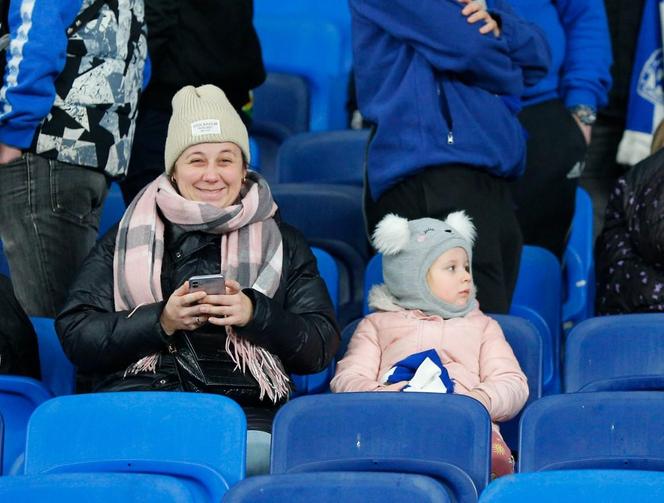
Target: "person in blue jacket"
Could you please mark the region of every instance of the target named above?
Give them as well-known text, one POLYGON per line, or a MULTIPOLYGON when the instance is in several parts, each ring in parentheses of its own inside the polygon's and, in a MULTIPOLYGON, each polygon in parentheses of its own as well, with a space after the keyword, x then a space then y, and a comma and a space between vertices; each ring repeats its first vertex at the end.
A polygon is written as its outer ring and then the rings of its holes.
POLYGON ((0 236, 9 264, 15 294, 28 315, 54 317, 64 304, 68 290, 82 262, 95 243, 103 204, 110 179, 125 175, 130 156, 147 47, 143 0, 9 0, 8 9, 9 46, 7 50, 3 85, 0 91, 0 236))
POLYGON ((490 13, 480 2, 449 0, 350 0, 357 99, 361 113, 374 126, 368 147, 365 192, 365 211, 369 233, 387 213, 395 213, 408 219, 427 217, 443 219, 453 211, 464 210, 474 221, 479 235, 472 265, 478 289, 478 297, 484 311, 498 313, 508 312, 517 275, 522 241, 507 180, 518 176, 523 172, 524 134, 516 116, 524 89, 537 83, 547 72, 550 56, 546 41, 537 28, 515 16, 506 1, 496 0, 490 13))
POLYGON ((598 108, 606 104, 611 83, 610 65, 612 60, 608 26, 603 0, 509 0, 515 11, 542 29, 550 45, 552 56, 552 63, 547 76, 534 87, 526 89, 522 96, 524 108, 519 117, 528 134, 526 173, 515 183, 514 194, 517 205, 517 214, 526 243, 545 247, 562 259, 575 208, 575 191, 584 166, 585 157, 598 108))

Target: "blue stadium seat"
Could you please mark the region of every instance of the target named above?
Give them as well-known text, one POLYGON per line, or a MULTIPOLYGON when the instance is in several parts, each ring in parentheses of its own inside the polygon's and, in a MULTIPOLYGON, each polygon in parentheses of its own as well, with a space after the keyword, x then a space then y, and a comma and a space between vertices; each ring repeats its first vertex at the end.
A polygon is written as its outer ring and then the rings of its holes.
POLYGON ((343 471, 383 471, 429 475, 444 484, 454 501, 473 501, 488 482, 490 457, 490 419, 486 410, 479 402, 465 396, 418 393, 342 393, 306 396, 290 401, 279 410, 273 424, 271 470, 273 474, 300 472, 343 471))
POLYGON ((9 264, 3 250, 2 242, 0 239, 0 274, 2 274, 8 277, 10 276, 9 264))
MULTIPOLYGON (((542 396, 542 360, 543 356, 541 334, 533 324, 526 319, 509 315, 499 315, 494 314, 489 315, 498 322, 520 365, 528 380, 529 396, 524 409, 542 396)), ((513 450, 518 450, 518 427, 522 412, 507 422, 500 423, 500 431, 507 445, 513 450)))
POLYGON ((520 426, 519 472, 573 469, 626 469, 664 471, 664 394, 660 392, 644 391, 629 392, 613 391, 615 392, 574 393, 546 396, 532 403, 523 413, 520 426))
POLYGON ((70 503, 85 502, 106 503, 129 502, 154 503, 202 503, 207 500, 197 499, 185 484, 173 477, 158 475, 107 473, 78 473, 76 474, 43 474, 14 477, 0 477, 0 500, 8 502, 33 503, 70 503))
POLYGON ((312 502, 323 503, 402 503, 407 501, 422 503, 446 503, 451 501, 445 489, 436 481, 428 477, 420 475, 396 473, 340 472, 327 472, 325 473, 298 473, 252 477, 241 482, 232 488, 224 498, 224 503, 308 503, 312 502))
POLYGON ((570 238, 564 253, 562 266, 565 289, 565 297, 562 309, 562 319, 564 327, 568 330, 578 323, 593 316, 594 312, 595 292, 595 272, 593 250, 593 210, 591 198, 586 191, 581 188, 577 188, 575 213, 573 218, 570 238))
POLYGON ((246 421, 243 411, 233 400, 217 395, 177 392, 120 392, 65 396, 52 399, 37 408, 30 419, 26 445, 25 474, 35 474, 49 471, 72 472, 130 472, 168 474, 181 478, 200 494, 206 494, 218 502, 229 486, 244 478, 246 449, 246 421))
POLYGON ((544 351, 544 394, 558 391, 560 387, 560 347, 562 331, 562 280, 560 264, 553 254, 543 248, 532 246, 523 246, 519 272, 510 310, 510 314, 525 317, 540 329, 540 317, 545 321, 548 328, 548 333, 543 333, 544 351), (540 316, 530 316, 533 312, 540 316))
POLYGON ((257 170, 271 183, 277 183, 276 168, 276 160, 279 149, 286 139, 292 135, 309 129, 310 105, 309 87, 306 80, 301 76, 278 73, 269 73, 264 83, 254 90, 254 107, 250 129, 250 134, 258 146, 261 153, 260 165, 257 170))
MULTIPOLYGON (((519 363, 528 380, 529 396, 524 408, 542 396, 542 344, 540 332, 527 320, 512 315, 489 315, 499 323, 505 335, 506 339, 512 348, 519 363)), ((522 412, 515 417, 506 422, 500 424, 501 433, 508 446, 513 450, 518 450, 518 425, 522 412)), ((340 360, 345 354, 349 341, 361 320, 357 320, 344 327, 341 337, 341 343, 335 359, 340 360)))
POLYGON ((339 315, 341 323, 356 318, 360 315, 363 290, 364 267, 369 258, 369 244, 366 237, 362 208, 362 189, 358 187, 317 184, 279 184, 272 187, 273 196, 279 208, 282 219, 300 230, 311 245, 324 249, 334 257, 339 267, 340 282, 339 297, 339 315))
POLYGON ((38 339, 39 354, 41 373, 41 381, 51 393, 54 396, 73 394, 75 390, 75 368, 64 353, 58 337, 55 331, 54 320, 50 318, 34 317, 30 317, 31 321, 38 339))
POLYGON ((19 474, 22 468, 25 446, 27 425, 32 413, 38 406, 53 397, 50 391, 39 381, 28 377, 0 375, 0 413, 4 421, 4 442, 2 454, 2 474, 19 474))
POLYGON ((261 156, 260 147, 258 141, 254 138, 250 136, 249 141, 250 154, 251 158, 250 165, 250 169, 260 172, 261 160, 261 156))
POLYGON ((365 153, 369 136, 369 130, 341 130, 339 131, 302 133, 291 137, 285 141, 279 150, 277 158, 277 178, 280 183, 323 183, 355 185, 359 187, 363 187, 365 153))
MULTIPOLYGON (((295 391, 291 394, 291 398, 307 394, 321 393, 325 391, 329 388, 329 383, 334 374, 335 368, 335 363, 333 359, 326 369, 318 373, 302 375, 296 374, 291 374, 291 379, 295 387, 295 391)), ((332 256, 323 250, 314 247, 312 250, 316 258, 319 271, 321 276, 325 282, 336 311, 338 304, 339 276, 337 265, 332 256)))
POLYGON ((345 105, 347 97, 348 75, 345 35, 342 29, 336 22, 313 18, 298 18, 291 16, 267 17, 255 17, 254 22, 261 44, 266 70, 270 73, 280 73, 300 76, 307 81, 310 99, 309 130, 315 131, 335 129, 343 129, 346 125, 346 114, 345 105))
POLYGON ((110 186, 103 208, 100 223, 98 235, 99 238, 103 237, 110 228, 120 221, 126 209, 122 193, 118 184, 113 181, 110 186))
POLYGON ((549 503, 624 502, 657 502, 664 501, 664 473, 645 471, 609 470, 567 470, 546 472, 517 474, 499 478, 490 484, 480 497, 479 503, 503 503, 526 502, 549 503))
POLYGON ((590 319, 583 321, 573 328, 566 340, 563 380, 564 392, 616 390, 664 390, 664 313, 639 314, 608 316, 590 319))

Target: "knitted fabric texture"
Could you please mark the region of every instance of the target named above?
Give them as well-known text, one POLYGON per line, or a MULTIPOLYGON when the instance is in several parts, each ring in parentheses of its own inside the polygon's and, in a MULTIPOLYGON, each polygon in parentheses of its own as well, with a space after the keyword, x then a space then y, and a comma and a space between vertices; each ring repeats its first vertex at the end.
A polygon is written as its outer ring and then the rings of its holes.
MULTIPOLYGON (((221 241, 221 271, 227 279, 233 279, 270 297, 277 291, 282 273, 283 249, 281 234, 273 217, 277 209, 266 181, 257 173, 249 171, 237 204, 221 209, 209 204, 192 201, 180 196, 164 174, 144 189, 132 202, 120 223, 116 240, 114 260, 114 298, 116 311, 135 310, 139 305, 163 301, 160 278, 164 251, 164 224, 159 215, 158 208, 167 220, 187 230, 219 234, 221 241)), ((261 391, 260 398, 266 396, 274 402, 289 396, 289 380, 279 359, 263 348, 258 347, 237 336, 233 328, 227 327, 226 350, 238 368, 244 372, 247 368, 258 382, 261 391)), ((143 358, 128 368, 129 373, 155 370, 158 359, 158 353, 143 358)))
POLYGON ((187 86, 179 90, 172 99, 172 114, 168 128, 168 133, 165 146, 165 170, 167 175, 171 174, 175 163, 179 156, 190 146, 202 143, 212 143, 231 142, 236 144, 241 150, 247 162, 250 163, 250 154, 248 132, 240 117, 227 98, 223 91, 214 85, 205 85, 199 87, 187 86))
POLYGON ((459 246, 467 252, 469 264, 472 263, 472 248, 475 236, 475 229, 469 217, 463 212, 456 212, 449 215, 445 221, 429 218, 423 218, 409 221, 395 215, 387 215, 377 226, 373 236, 374 247, 384 255, 382 260, 384 282, 395 303, 405 309, 417 309, 430 314, 438 315, 446 319, 464 316, 477 307, 474 285, 471 289, 468 302, 462 306, 446 303, 432 293, 427 282, 427 273, 437 258, 446 251, 459 246))

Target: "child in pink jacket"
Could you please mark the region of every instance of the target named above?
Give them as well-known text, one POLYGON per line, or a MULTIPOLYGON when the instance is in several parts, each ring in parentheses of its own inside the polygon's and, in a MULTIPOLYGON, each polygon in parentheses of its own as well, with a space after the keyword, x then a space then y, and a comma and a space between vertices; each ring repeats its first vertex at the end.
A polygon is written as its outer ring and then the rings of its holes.
POLYGON ((495 423, 513 418, 521 409, 528 398, 527 380, 497 322, 481 312, 477 302, 470 268, 475 228, 464 212, 454 212, 444 221, 426 218, 409 221, 395 215, 387 215, 378 225, 374 234, 374 247, 383 254, 384 284, 376 286, 370 291, 369 304, 376 312, 364 318, 351 338, 345 357, 339 363, 331 386, 332 392, 387 391, 416 391, 451 392, 474 397, 487 409, 493 422, 492 449, 492 473, 494 477, 513 472, 514 461, 495 423))

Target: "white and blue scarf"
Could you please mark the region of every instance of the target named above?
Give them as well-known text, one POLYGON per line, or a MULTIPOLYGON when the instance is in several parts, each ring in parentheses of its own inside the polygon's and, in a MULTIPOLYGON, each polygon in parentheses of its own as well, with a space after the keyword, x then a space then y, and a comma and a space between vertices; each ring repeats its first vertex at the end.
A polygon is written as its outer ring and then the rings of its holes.
POLYGON ((636 51, 629 96, 626 128, 618 149, 617 162, 621 164, 634 165, 650 155, 650 151, 653 133, 659 124, 664 118, 664 89, 662 79, 664 74, 663 53, 664 42, 663 38, 664 6, 664 0, 646 0, 642 20, 636 51))

